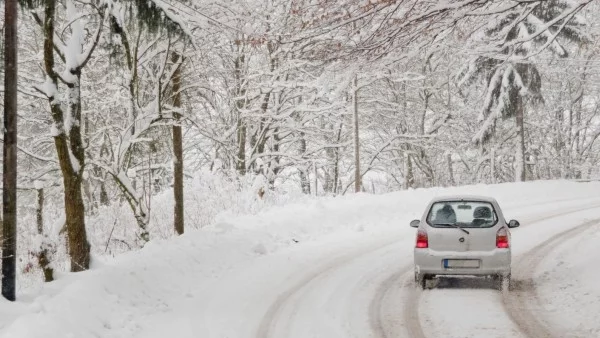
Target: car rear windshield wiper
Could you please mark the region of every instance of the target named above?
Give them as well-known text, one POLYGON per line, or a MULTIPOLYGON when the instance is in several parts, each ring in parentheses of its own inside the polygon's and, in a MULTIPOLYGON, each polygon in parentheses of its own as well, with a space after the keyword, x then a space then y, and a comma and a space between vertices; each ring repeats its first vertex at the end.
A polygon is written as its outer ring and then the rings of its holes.
POLYGON ((468 231, 456 224, 452 223, 434 223, 434 225, 445 226, 451 226, 456 228, 466 233, 467 234, 471 234, 468 231))

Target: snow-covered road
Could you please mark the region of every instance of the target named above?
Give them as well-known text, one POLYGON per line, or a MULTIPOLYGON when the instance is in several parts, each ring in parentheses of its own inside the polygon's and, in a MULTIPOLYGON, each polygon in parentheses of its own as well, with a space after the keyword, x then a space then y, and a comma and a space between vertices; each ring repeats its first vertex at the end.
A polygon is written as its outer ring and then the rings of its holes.
MULTIPOLYGON (((412 247, 412 237, 380 242, 359 252, 323 265, 320 269, 306 274, 306 278, 296 285, 283 291, 262 321, 257 336, 261 338, 276 337, 475 337, 554 337, 544 334, 551 331, 548 326, 542 335, 535 335, 540 327, 533 328, 528 322, 533 316, 524 308, 530 300, 524 297, 506 297, 511 303, 504 309, 502 295, 491 280, 474 279, 460 280, 441 280, 435 289, 422 292, 416 289, 413 284, 411 257, 406 249, 412 247), (518 316, 509 310, 521 309, 518 316)), ((539 242, 544 248, 565 233, 572 236, 598 223, 587 219, 600 216, 600 203, 577 203, 577 207, 571 202, 565 203, 544 204, 543 211, 529 212, 534 206, 528 206, 528 212, 517 213, 517 208, 511 210, 523 220, 523 229, 513 230, 515 236, 535 232, 535 239, 527 242, 529 246, 539 242), (544 227, 544 231, 539 231, 539 227, 544 227)), ((532 277, 521 268, 515 277, 517 293, 525 285, 530 285, 532 277)), ((522 257, 516 253, 515 261, 517 266, 531 267, 532 257, 522 257)), ((540 246, 541 256, 546 255, 540 246)))
POLYGON ((291 338, 300 337, 349 338, 418 337, 600 337, 600 325, 595 314, 600 313, 600 292, 595 257, 600 257, 600 184, 558 181, 439 189, 427 189, 377 196, 360 195, 333 199, 316 200, 272 209, 261 214, 220 221, 210 228, 187 234, 174 240, 153 242, 141 251, 98 263, 92 271, 79 274, 68 274, 40 290, 22 294, 16 303, 0 302, 0 337, 116 337, 291 338), (520 220, 522 227, 512 230, 515 289, 506 294, 495 289, 495 282, 483 279, 443 279, 435 282, 432 289, 421 291, 413 286, 412 265, 414 230, 407 225, 411 219, 418 218, 429 199, 438 194, 477 193, 497 197, 507 218, 520 220))

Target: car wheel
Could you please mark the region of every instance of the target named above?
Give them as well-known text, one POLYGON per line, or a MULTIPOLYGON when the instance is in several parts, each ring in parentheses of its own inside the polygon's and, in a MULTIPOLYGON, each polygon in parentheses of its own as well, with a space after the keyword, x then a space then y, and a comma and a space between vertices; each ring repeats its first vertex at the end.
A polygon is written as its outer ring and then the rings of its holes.
POLYGON ((428 289, 427 288, 427 281, 430 280, 431 280, 431 276, 429 275, 424 274, 422 275, 417 276, 416 281, 417 286, 422 290, 428 289))
POLYGON ((422 275, 415 272, 415 282, 416 286, 422 290, 426 289, 427 276, 426 275, 422 275))

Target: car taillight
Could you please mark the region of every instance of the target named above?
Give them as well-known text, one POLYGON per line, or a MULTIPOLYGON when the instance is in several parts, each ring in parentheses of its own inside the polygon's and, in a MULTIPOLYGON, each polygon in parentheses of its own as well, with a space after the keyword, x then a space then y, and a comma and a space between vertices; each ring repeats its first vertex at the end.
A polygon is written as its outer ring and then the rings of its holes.
POLYGON ((505 227, 501 227, 497 232, 496 237, 496 247, 499 248, 509 248, 508 232, 507 231, 505 227))
POLYGON ((428 248, 428 238, 427 234, 425 230, 419 229, 417 233, 416 244, 416 248, 428 248))

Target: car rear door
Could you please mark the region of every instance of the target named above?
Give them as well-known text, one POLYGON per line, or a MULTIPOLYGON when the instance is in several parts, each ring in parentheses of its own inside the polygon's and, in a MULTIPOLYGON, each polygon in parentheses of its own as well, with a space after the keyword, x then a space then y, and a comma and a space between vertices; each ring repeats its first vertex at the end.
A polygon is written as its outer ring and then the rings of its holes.
POLYGON ((452 251, 456 252, 477 251, 490 251, 496 249, 496 234, 499 228, 499 225, 489 228, 465 228, 468 234, 456 228, 445 227, 447 228, 428 227, 427 231, 429 242, 429 248, 438 251, 452 251))

